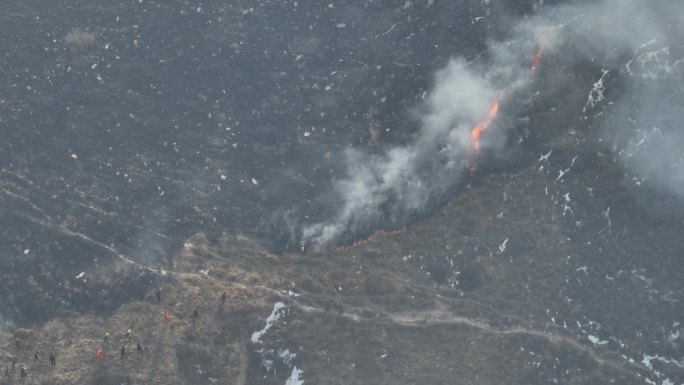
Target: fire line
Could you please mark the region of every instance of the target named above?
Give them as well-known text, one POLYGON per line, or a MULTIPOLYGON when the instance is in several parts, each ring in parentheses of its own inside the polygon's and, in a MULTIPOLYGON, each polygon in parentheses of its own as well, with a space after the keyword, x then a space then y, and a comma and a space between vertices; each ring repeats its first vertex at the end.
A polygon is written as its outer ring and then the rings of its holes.
POLYGON ((534 52, 532 56, 530 66, 528 71, 531 76, 535 75, 540 65, 542 57, 544 50, 545 41, 545 37, 548 31, 548 28, 545 28, 538 34, 537 41, 534 52))
POLYGON ((494 100, 491 105, 485 118, 472 128, 470 136, 471 141, 469 151, 469 157, 466 166, 471 175, 475 174, 477 167, 477 159, 479 154, 480 146, 479 140, 482 133, 486 131, 488 127, 495 118, 498 112, 500 100, 500 93, 496 95, 494 100))

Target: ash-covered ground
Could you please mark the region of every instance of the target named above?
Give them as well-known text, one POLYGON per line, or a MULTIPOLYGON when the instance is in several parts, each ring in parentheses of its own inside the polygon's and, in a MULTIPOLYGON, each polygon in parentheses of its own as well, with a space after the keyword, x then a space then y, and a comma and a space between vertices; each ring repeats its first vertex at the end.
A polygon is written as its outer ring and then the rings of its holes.
POLYGON ((142 2, 67 1, 48 5, 38 1, 7 1, 0 15, 0 131, 0 211, 0 323, 4 354, 31 359, 31 350, 60 345, 70 370, 60 373, 36 368, 34 381, 65 383, 319 383, 469 383, 684 384, 681 239, 684 215, 684 80, 684 6, 676 1, 439 1, 312 1, 142 2), (99 368, 74 349, 94 350, 95 342, 65 343, 87 333, 99 338, 102 331, 88 322, 146 329, 145 342, 160 345, 153 364, 99 368), (203 308, 200 323, 181 321, 172 332, 148 331, 158 312, 149 294, 162 285, 180 301, 170 307, 179 314, 192 312, 192 302, 203 308), (232 294, 228 309, 212 309, 221 291, 232 294), (479 138, 472 134, 484 121, 488 123, 479 138))

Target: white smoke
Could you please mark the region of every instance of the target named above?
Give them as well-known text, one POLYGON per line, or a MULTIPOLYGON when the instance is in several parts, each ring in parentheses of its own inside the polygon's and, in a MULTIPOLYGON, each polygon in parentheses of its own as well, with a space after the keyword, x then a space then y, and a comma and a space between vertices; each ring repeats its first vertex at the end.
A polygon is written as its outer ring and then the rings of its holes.
MULTIPOLYGON (((580 44, 575 44, 587 58, 600 64, 616 81, 607 86, 601 74, 602 93, 612 94, 600 103, 592 102, 588 112, 589 118, 605 115, 606 119, 602 123, 603 133, 611 142, 618 159, 626 166, 631 178, 638 184, 644 184, 684 199, 684 130, 681 123, 684 118, 684 47, 680 39, 684 34, 684 1, 606 0, 583 10, 582 16, 570 26, 575 36, 585 37, 580 44)), ((565 14, 570 13, 570 7, 562 9, 565 14)))
MULTIPOLYGON (((530 81, 529 64, 537 39, 543 43, 547 54, 559 46, 572 47, 572 53, 594 66, 603 66, 623 72, 628 59, 636 57, 644 45, 654 41, 661 51, 670 36, 676 36, 681 30, 681 17, 684 13, 684 1, 606 0, 597 2, 542 8, 537 15, 521 21, 507 41, 489 43, 489 59, 486 69, 468 66, 463 58, 455 58, 436 74, 433 89, 426 98, 418 136, 411 144, 388 149, 381 155, 370 155, 357 150, 347 151, 348 176, 335 184, 340 195, 339 210, 333 218, 303 228, 303 243, 325 244, 339 241, 343 235, 369 231, 379 226, 391 227, 405 223, 412 213, 421 213, 432 203, 444 198, 444 194, 464 176, 472 127, 483 118, 498 93, 502 93, 502 102, 524 88, 530 81), (679 26, 671 25, 678 20, 679 26), (664 21, 669 16, 670 24, 664 21)), ((670 180, 672 173, 651 175, 675 190, 684 191, 684 135, 679 134, 674 145, 669 146, 667 141, 652 146, 651 152, 661 152, 659 159, 675 169, 676 178, 670 180)), ((681 59, 668 58, 659 69, 647 64, 648 70, 681 84, 681 59)), ((501 141, 487 140, 487 137, 505 136, 507 129, 501 112, 481 142, 483 153, 501 141)), ((650 116, 657 104, 655 95, 627 105, 635 116, 650 116)), ((671 123, 681 121, 682 109, 672 106, 676 119, 668 119, 671 123)), ((618 99, 616 109, 627 106, 618 99)), ((648 167, 640 172, 650 172, 648 167)))
POLYGON ((336 182, 336 188, 341 194, 341 208, 333 220, 318 223, 304 228, 303 237, 306 242, 324 244, 336 240, 343 233, 364 231, 380 223, 390 224, 401 224, 410 213, 421 212, 431 200, 439 199, 444 192, 461 178, 465 170, 470 131, 477 122, 483 118, 496 96, 497 90, 488 76, 470 69, 461 58, 453 60, 435 76, 435 87, 425 100, 425 113, 421 120, 422 125, 417 139, 409 145, 391 148, 378 157, 355 150, 350 150, 345 154, 348 165, 348 177, 336 182))

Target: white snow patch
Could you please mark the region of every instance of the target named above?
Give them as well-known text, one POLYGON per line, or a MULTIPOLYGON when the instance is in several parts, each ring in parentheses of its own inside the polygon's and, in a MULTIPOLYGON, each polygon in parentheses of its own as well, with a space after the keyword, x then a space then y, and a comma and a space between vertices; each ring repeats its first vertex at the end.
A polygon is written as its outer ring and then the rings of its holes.
POLYGON ((300 385, 304 384, 304 381, 300 379, 300 375, 304 372, 295 366, 292 371, 291 375, 290 376, 286 382, 285 385, 300 385))
POLYGON ((592 108, 598 103, 602 101, 604 98, 605 85, 603 84, 605 76, 611 71, 603 69, 602 74, 599 80, 595 82, 588 96, 588 98, 583 109, 583 113, 587 111, 588 108, 592 108))
POLYGON ((298 354, 289 351, 289 349, 279 349, 278 354, 278 355, 282 360, 288 367, 292 364, 297 355, 298 354))
POLYGON ((562 177, 569 171, 570 171, 570 168, 563 170, 559 170, 559 174, 555 181, 557 181, 561 180, 562 177))
POLYGON ((587 339, 588 338, 592 343, 599 345, 603 345, 608 343, 608 341, 602 340, 601 340, 597 337, 593 335, 588 335, 587 339))
POLYGON ((671 332, 669 336, 668 337, 668 341, 672 343, 673 343, 678 339, 680 335, 680 331, 678 330, 674 332, 671 332))
POLYGON ((538 160, 539 162, 544 161, 548 161, 549 157, 552 153, 552 150, 549 150, 548 153, 541 155, 539 159, 538 160))
POLYGON ((503 253, 505 251, 507 243, 509 239, 507 237, 499 246, 500 253, 503 253))
POLYGON ((283 316, 283 311, 280 310, 285 308, 285 304, 281 302, 276 302, 272 312, 266 320, 266 324, 262 330, 253 333, 251 337, 251 342, 256 343, 260 342, 261 337, 266 333, 268 329, 270 329, 273 324, 283 316))

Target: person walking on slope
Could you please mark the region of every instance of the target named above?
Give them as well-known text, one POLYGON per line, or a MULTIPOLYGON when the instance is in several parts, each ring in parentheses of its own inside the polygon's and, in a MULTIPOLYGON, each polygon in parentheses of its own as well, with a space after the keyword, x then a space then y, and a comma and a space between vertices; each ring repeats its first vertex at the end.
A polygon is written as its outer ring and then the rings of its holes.
POLYGON ((51 366, 56 366, 56 357, 52 352, 49 356, 50 362, 51 362, 51 366))
POLYGON ((142 346, 138 341, 136 349, 137 351, 137 356, 140 357, 141 357, 143 353, 143 348, 142 346))
POLYGON ((227 295, 225 291, 224 291, 221 296, 220 304, 223 305, 225 304, 226 299, 227 295))
POLYGON ((100 362, 102 361, 103 357, 103 352, 101 348, 99 347, 97 347, 97 352, 96 350, 97 356, 97 361, 100 362))
POLYGON ((161 298, 162 290, 161 288, 157 288, 155 291, 155 295, 158 302, 159 303, 161 302, 161 298))
POLYGON ((166 323, 169 321, 169 316, 167 311, 165 310, 164 309, 162 316, 163 322, 166 323))
POLYGON ((120 350, 120 354, 122 361, 125 358, 126 354, 126 349, 125 345, 122 345, 120 350))

